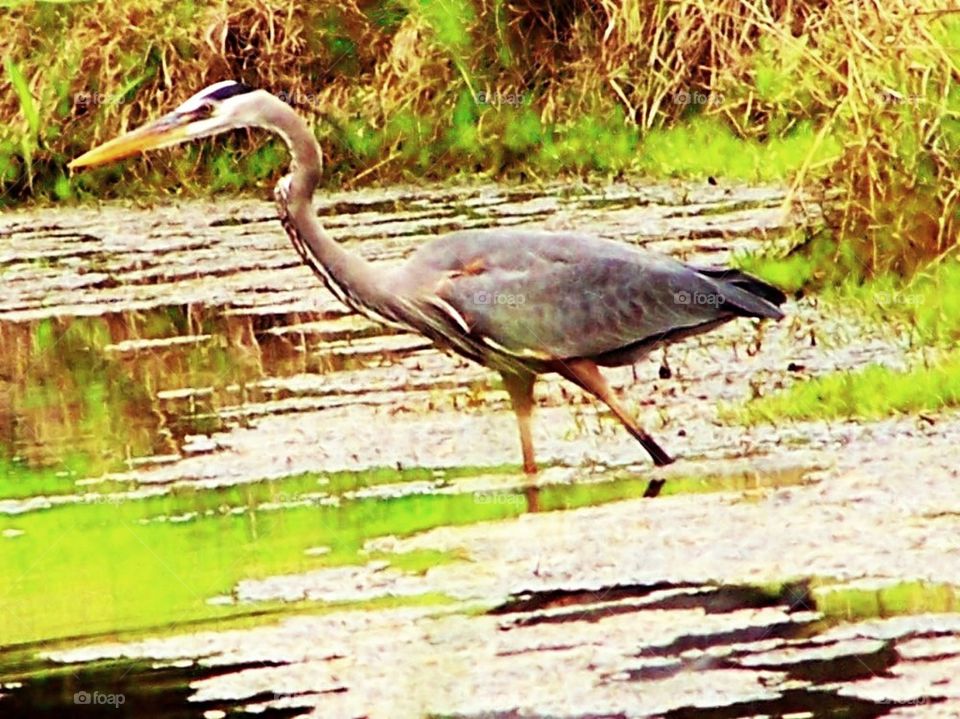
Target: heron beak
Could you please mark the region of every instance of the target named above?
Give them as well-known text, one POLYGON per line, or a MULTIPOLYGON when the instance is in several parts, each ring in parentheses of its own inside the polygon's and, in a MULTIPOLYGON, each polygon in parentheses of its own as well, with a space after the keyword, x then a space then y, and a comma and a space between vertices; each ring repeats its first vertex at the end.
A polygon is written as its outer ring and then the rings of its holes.
POLYGON ((74 169, 99 165, 122 159, 154 149, 170 146, 192 138, 193 134, 190 129, 193 120, 190 116, 177 113, 170 113, 154 122, 132 131, 88 151, 70 162, 67 168, 74 169))

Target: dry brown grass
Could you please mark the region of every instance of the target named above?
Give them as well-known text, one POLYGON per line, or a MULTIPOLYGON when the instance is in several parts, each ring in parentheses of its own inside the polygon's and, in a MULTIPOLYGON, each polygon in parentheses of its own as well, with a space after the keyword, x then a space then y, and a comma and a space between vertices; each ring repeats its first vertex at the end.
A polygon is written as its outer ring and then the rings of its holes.
POLYGON ((837 44, 833 49, 844 60, 836 66, 834 85, 838 101, 832 111, 832 125, 846 138, 844 152, 823 181, 838 192, 842 201, 830 208, 829 223, 854 249, 855 254, 870 273, 892 270, 908 275, 933 258, 941 258, 957 248, 960 181, 960 128, 957 124, 960 113, 958 47, 952 43, 960 43, 960 24, 938 25, 930 21, 960 11, 946 2, 873 1, 868 3, 850 2, 832 10, 826 21, 836 24, 837 44))
POLYGON ((827 207, 829 225, 859 260, 858 271, 912 273, 919 265, 957 249, 960 185, 958 112, 960 10, 946 0, 915 2, 909 0, 775 1, 735 0, 672 2, 649 0, 575 0, 562 5, 562 13, 537 12, 534 2, 513 5, 514 23, 529 39, 529 60, 541 75, 551 76, 544 112, 554 114, 560 109, 591 112, 598 97, 616 97, 631 122, 647 129, 688 112, 691 98, 707 103, 706 112, 721 115, 744 136, 769 136, 810 120, 843 143, 843 154, 828 168, 806 165, 795 179, 797 189, 817 181, 837 200, 827 207), (538 49, 555 46, 565 62, 538 49))

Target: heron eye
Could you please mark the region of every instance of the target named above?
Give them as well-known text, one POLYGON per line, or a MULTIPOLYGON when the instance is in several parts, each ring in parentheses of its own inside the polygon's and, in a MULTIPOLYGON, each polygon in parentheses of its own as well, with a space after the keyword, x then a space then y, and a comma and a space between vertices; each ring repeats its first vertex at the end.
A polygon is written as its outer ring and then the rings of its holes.
POLYGON ((215 107, 213 103, 208 101, 205 101, 197 107, 194 113, 199 117, 208 117, 212 115, 214 111, 215 107))

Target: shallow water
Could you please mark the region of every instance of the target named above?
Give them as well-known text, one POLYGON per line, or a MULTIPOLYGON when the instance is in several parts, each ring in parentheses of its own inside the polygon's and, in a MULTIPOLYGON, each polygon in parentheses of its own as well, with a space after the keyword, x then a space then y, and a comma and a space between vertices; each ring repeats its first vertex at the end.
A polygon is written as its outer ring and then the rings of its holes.
MULTIPOLYGON (((955 417, 914 428, 908 417, 889 422, 744 429, 721 422, 714 408, 792 381, 791 362, 814 374, 875 361, 902 362, 902 344, 807 302, 790 303, 788 321, 761 329, 743 322, 611 374, 612 384, 680 463, 657 471, 619 425, 555 379, 540 384, 534 439, 545 470, 535 484, 520 474, 515 424, 504 394, 489 373, 347 313, 297 261, 267 203, 245 201, 142 209, 115 207, 5 215, 0 228, 0 595, 0 714, 32 707, 34 716, 195 716, 205 711, 293 716, 309 710, 320 716, 742 716, 791 714, 828 706, 835 716, 871 717, 902 708, 932 712, 951 696, 952 685, 865 694, 856 664, 872 667, 870 676, 922 671, 889 648, 823 639, 841 658, 811 657, 809 643, 877 617, 955 616, 954 564, 933 560, 956 549, 950 467, 960 433, 955 417), (439 667, 475 689, 459 694, 442 682, 419 694, 411 687, 439 667), (774 646, 804 655, 789 671, 762 654, 774 646), (581 687, 565 700, 554 683, 529 684, 546 672, 581 687), (811 587, 798 607, 770 586, 811 587), (924 492, 905 490, 913 466, 924 466, 924 492), (694 641, 668 635, 673 625, 713 638, 694 641), (897 442, 915 453, 914 465, 889 454, 897 442), (766 543, 752 528, 773 516, 766 543), (856 536, 871 536, 872 552, 856 550, 856 536), (702 626, 713 614, 724 617, 714 634, 702 626), (512 631, 525 638, 521 648, 500 640, 512 631), (690 653, 728 652, 720 663, 690 653), (850 584, 865 577, 881 583, 864 589, 850 584), (872 468, 862 479, 848 479, 859 465, 872 468), (89 692, 90 705, 74 703, 76 691, 89 692)), ((317 210, 336 236, 378 263, 396 262, 436 231, 485 226, 577 227, 711 263, 787 232, 797 220, 779 213, 780 192, 773 189, 615 186, 599 191, 582 188, 365 191, 320 199, 317 210)), ((907 625, 895 642, 949 641, 954 628, 932 635, 907 625)))

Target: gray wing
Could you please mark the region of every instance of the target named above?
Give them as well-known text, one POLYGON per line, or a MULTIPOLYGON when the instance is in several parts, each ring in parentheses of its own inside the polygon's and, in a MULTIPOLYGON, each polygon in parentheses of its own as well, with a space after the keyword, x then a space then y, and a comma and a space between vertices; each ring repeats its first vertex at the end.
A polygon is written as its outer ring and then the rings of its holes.
POLYGON ((447 314, 460 329, 490 347, 520 357, 551 359, 600 356, 637 344, 679 334, 738 315, 772 317, 782 316, 773 304, 728 281, 714 279, 703 272, 666 256, 639 251, 624 244, 583 235, 513 231, 455 233, 435 241, 418 251, 398 273, 396 291, 417 302, 425 302, 447 314))

